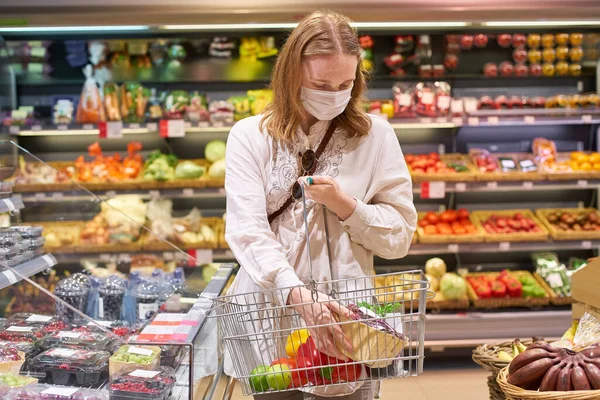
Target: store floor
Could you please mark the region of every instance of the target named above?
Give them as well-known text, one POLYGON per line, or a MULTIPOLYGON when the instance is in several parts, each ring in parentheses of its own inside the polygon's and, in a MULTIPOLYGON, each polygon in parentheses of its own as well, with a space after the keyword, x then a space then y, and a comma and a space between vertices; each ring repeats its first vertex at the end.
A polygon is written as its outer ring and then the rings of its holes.
MULTIPOLYGON (((480 368, 454 368, 450 369, 429 369, 421 376, 414 378, 383 381, 382 400, 397 400, 399 395, 408 396, 403 398, 414 400, 485 400, 489 398, 487 383, 488 373, 480 368)), ((242 395, 239 385, 236 386, 231 400, 242 400, 250 398, 242 395)), ((218 391, 215 400, 221 400, 222 391, 218 391)))

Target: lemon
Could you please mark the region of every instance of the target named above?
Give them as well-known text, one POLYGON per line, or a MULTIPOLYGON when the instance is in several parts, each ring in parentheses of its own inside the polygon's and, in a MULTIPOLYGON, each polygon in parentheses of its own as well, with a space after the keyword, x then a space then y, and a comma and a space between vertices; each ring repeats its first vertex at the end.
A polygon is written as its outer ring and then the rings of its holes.
POLYGON ((298 347, 306 342, 310 335, 308 329, 301 329, 292 332, 287 338, 286 347, 286 354, 291 358, 295 358, 297 353, 298 347))

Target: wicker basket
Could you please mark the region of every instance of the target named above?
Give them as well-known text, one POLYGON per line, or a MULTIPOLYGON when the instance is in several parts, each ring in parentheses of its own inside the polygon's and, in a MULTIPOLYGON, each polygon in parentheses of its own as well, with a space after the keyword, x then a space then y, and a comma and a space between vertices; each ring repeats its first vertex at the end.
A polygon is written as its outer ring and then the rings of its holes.
POLYGON ((473 221, 484 233, 484 242, 518 242, 541 241, 546 241, 548 237, 548 233, 543 224, 530 210, 519 209, 517 210, 479 211, 474 211, 472 214, 473 221), (488 233, 483 227, 483 223, 493 215, 511 217, 518 213, 522 214, 524 217, 532 220, 541 228, 542 232, 534 233, 501 233, 488 233))
POLYGON ((536 210, 536 214, 550 234, 553 239, 558 241, 581 240, 595 240, 600 239, 600 230, 588 231, 567 231, 557 228, 550 223, 547 218, 548 215, 559 211, 572 213, 593 212, 600 216, 597 209, 592 208, 547 208, 536 210))
POLYGON ((550 392, 544 392, 525 390, 508 383, 508 367, 505 367, 498 373, 497 382, 505 394, 507 400, 596 400, 600 399, 600 390, 578 391, 560 392, 556 391, 550 392))
MULTIPOLYGON (((13 190, 14 192, 25 193, 40 192, 65 191, 72 190, 76 187, 74 183, 70 181, 59 183, 15 183, 13 190)), ((74 166, 74 162, 56 161, 48 162, 46 164, 58 171, 64 170, 69 167, 74 166)), ((18 171, 8 181, 15 182, 18 171)), ((34 164, 42 164, 40 163, 31 163, 34 164)))
MULTIPOLYGON (((506 182, 507 181, 541 181, 546 179, 546 174, 538 169, 537 171, 527 172, 518 171, 512 172, 504 172, 500 171, 488 172, 484 172, 478 171, 476 178, 477 181, 487 182, 500 181, 506 182)), ((522 160, 529 159, 535 162, 532 155, 528 153, 522 153, 498 154, 494 153, 494 156, 498 157, 502 157, 504 156, 516 158, 518 160, 522 160)), ((471 158, 472 163, 476 166, 476 162, 471 158)))
MULTIPOLYGON (((518 307, 532 308, 545 306, 550 304, 550 295, 548 294, 542 298, 512 298, 508 297, 504 298, 480 298, 476 293, 474 289, 467 279, 467 291, 472 303, 476 308, 487 309, 492 309, 518 307)), ((481 273, 470 273, 466 276, 485 276, 496 277, 500 274, 496 272, 485 272, 481 273)), ((511 271, 511 274, 517 277, 524 275, 528 276, 532 279, 534 279, 533 275, 528 271, 511 271)))
POLYGON ((426 306, 428 310, 436 311, 447 310, 463 310, 468 309, 470 305, 470 301, 468 299, 454 300, 437 300, 435 298, 427 300, 426 306))
POLYGON ((440 156, 440 160, 444 162, 458 162, 462 163, 467 167, 468 171, 464 172, 450 174, 418 173, 414 172, 410 166, 408 166, 412 179, 413 183, 417 183, 429 181, 459 182, 473 182, 478 172, 476 168, 465 155, 459 154, 447 154, 440 156))
MULTIPOLYGON (((600 179, 600 171, 596 170, 588 171, 553 171, 547 167, 543 170, 546 174, 549 181, 579 180, 591 180, 600 179)), ((570 159, 570 153, 558 153, 556 156, 556 161, 559 162, 566 161, 570 159)))
POLYGON ((570 296, 568 297, 558 296, 554 291, 548 284, 543 277, 536 273, 533 274, 538 283, 544 288, 548 294, 550 298, 550 304, 558 306, 563 306, 570 305, 574 303, 574 299, 570 296))
MULTIPOLYGON (((414 235, 413 238, 418 235, 418 242, 424 244, 436 244, 459 243, 479 243, 484 241, 484 233, 480 225, 476 225, 472 217, 470 215, 469 218, 477 230, 477 233, 471 234, 455 235, 433 234, 426 234, 423 227, 417 227, 417 235, 414 235)), ((418 215, 419 221, 427 214, 424 212, 419 212, 418 215)))
MULTIPOLYGON (((498 352, 505 351, 511 354, 512 352, 512 342, 500 342, 502 343, 490 344, 484 344, 473 350, 472 359, 476 363, 491 373, 488 379, 488 385, 490 397, 490 400, 505 400, 506 396, 498 384, 497 379, 497 375, 501 370, 509 365, 509 362, 501 360, 497 357, 498 352)), ((532 341, 522 341, 527 347, 532 341)))

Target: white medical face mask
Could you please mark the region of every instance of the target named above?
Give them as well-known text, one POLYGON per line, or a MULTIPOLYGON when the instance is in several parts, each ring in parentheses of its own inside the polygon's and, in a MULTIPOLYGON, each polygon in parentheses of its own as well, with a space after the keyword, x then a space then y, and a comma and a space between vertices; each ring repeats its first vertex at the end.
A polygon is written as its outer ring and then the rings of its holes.
POLYGON ((350 100, 353 86, 347 89, 339 91, 325 91, 312 89, 301 86, 301 100, 306 110, 317 119, 323 121, 330 121, 339 115, 344 111, 350 100))

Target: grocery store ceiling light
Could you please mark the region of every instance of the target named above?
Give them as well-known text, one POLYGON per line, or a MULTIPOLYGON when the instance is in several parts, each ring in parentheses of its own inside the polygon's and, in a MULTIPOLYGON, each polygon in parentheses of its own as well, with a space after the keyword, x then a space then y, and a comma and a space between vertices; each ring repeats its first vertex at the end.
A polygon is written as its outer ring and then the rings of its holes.
POLYGON ((540 20, 536 21, 495 21, 483 22, 481 25, 489 27, 560 27, 571 27, 594 26, 600 26, 600 20, 540 20))
POLYGON ((85 32, 112 32, 117 31, 121 32, 126 31, 144 31, 149 30, 149 26, 137 25, 133 25, 131 26, 45 26, 29 27, 25 26, 21 27, 0 27, 0 33, 62 33, 85 32))
MULTIPOLYGON (((265 30, 292 29, 296 27, 298 23, 240 23, 238 24, 205 24, 183 25, 164 25, 159 28, 165 30, 194 31, 217 31, 221 30, 225 31, 240 30, 265 30)), ((353 27, 361 29, 395 29, 418 28, 456 28, 465 27, 469 24, 466 22, 435 22, 356 22, 352 23, 353 27)))

